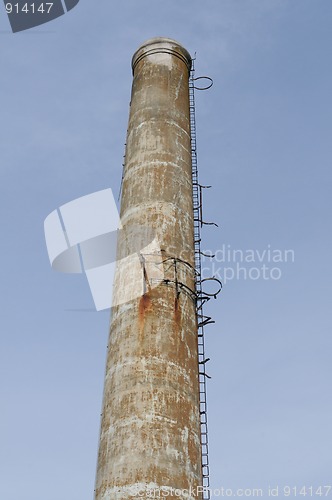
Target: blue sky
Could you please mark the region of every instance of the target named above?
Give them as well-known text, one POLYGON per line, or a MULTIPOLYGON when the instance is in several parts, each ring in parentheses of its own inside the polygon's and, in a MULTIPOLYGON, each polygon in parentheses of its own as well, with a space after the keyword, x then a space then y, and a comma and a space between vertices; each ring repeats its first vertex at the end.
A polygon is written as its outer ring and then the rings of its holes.
MULTIPOLYGON (((31 31, 12 34, 4 9, 0 11, 1 207, 1 369, 0 458, 1 467, 0 498, 4 500, 92 500, 93 494, 109 313, 92 311, 93 305, 85 277, 52 272, 44 243, 43 220, 57 207, 80 196, 109 187, 118 193, 128 116, 131 84, 131 56, 141 43, 152 36, 166 36, 177 39, 193 54, 197 52, 196 75, 210 75, 215 82, 211 90, 196 95, 198 156, 201 182, 214 186, 204 197, 204 219, 218 222, 219 228, 204 228, 203 248, 215 251, 229 245, 233 249, 294 249, 295 261, 277 264, 281 271, 280 279, 232 279, 225 284, 222 297, 208 304, 207 311, 217 322, 207 329, 208 372, 212 377, 208 387, 211 482, 213 487, 262 488, 266 494, 268 485, 293 486, 331 484, 331 440, 332 436, 331 369, 331 101, 332 75, 330 62, 332 3, 328 0, 212 0, 200 1, 150 0, 117 2, 81 0, 77 7, 61 18, 31 31)), ((222 274, 224 265, 234 268, 236 263, 216 263, 214 271, 222 274)), ((246 264, 246 268, 259 267, 261 263, 246 264)))

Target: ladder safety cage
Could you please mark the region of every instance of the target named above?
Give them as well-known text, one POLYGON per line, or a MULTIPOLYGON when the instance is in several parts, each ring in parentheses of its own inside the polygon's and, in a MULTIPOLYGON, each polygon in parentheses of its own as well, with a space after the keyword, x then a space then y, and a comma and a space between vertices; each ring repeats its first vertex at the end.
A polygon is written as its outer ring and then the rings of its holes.
POLYGON ((201 229, 204 224, 210 225, 215 224, 203 222, 202 209, 202 189, 211 187, 199 185, 197 159, 196 123, 195 106, 195 90, 205 90, 211 87, 213 83, 212 79, 208 77, 201 77, 195 78, 195 56, 192 61, 192 65, 190 73, 189 84, 190 129, 191 133, 191 150, 192 172, 193 198, 194 230, 195 274, 196 310, 198 330, 197 340, 198 346, 198 359, 199 373, 198 377, 199 387, 200 430, 201 452, 201 456, 203 491, 202 500, 210 500, 210 492, 209 488, 210 484, 209 469, 208 444, 207 408, 206 385, 206 379, 211 378, 206 372, 206 363, 210 360, 205 355, 204 326, 215 322, 208 316, 204 315, 203 308, 204 305, 213 295, 214 299, 221 289, 221 285, 220 281, 214 278, 208 278, 219 282, 220 290, 212 294, 208 294, 203 291, 202 286, 204 280, 202 276, 202 267, 201 256, 205 255, 201 250, 201 229), (196 81, 207 79, 206 85, 197 84, 196 81))

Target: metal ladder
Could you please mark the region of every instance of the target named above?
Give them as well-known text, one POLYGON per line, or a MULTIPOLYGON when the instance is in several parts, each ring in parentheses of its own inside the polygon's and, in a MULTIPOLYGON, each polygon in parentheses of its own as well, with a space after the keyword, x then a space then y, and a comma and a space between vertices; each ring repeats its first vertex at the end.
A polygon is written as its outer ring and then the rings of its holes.
POLYGON ((207 409, 206 386, 205 356, 204 337, 204 316, 203 312, 204 298, 204 294, 202 288, 202 283, 201 244, 202 206, 201 188, 198 178, 196 132, 195 101, 195 74, 194 59, 193 59, 190 73, 189 84, 190 129, 191 131, 191 149, 192 171, 193 199, 194 227, 195 272, 196 310, 198 326, 198 335, 197 340, 198 344, 199 388, 200 425, 202 474, 203 488, 203 500, 209 500, 210 496, 209 485, 210 485, 209 472, 208 443, 207 409))

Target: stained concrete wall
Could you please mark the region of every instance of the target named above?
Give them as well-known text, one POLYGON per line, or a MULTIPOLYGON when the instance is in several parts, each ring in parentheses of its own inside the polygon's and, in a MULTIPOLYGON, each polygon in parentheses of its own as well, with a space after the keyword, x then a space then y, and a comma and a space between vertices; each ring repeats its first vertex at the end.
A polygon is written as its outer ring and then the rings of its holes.
MULTIPOLYGON (((122 229, 118 241, 118 265, 116 273, 107 361, 95 499, 106 500, 135 498, 135 491, 140 493, 140 498, 152 498, 145 492, 149 489, 194 489, 201 484, 201 463, 197 347, 197 326, 194 297, 194 260, 189 95, 188 82, 191 59, 187 51, 174 40, 159 38, 150 40, 141 46, 132 58, 133 81, 121 204, 122 229), (140 256, 140 266, 134 265, 130 255, 140 256), (142 285, 142 294, 132 294, 132 289, 142 285)), ((189 494, 180 498, 192 499, 198 498, 189 494)))

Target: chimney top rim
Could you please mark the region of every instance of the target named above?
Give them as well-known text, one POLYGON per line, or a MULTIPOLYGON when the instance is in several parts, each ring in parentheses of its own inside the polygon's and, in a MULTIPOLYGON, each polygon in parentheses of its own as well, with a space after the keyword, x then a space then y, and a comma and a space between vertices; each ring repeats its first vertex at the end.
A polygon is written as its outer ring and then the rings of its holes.
POLYGON ((161 53, 169 53, 174 55, 180 58, 187 66, 189 72, 191 68, 192 59, 188 51, 177 41, 173 39, 165 37, 154 37, 149 39, 144 42, 140 46, 135 52, 132 58, 132 67, 133 73, 138 62, 145 57, 152 54, 161 53))

